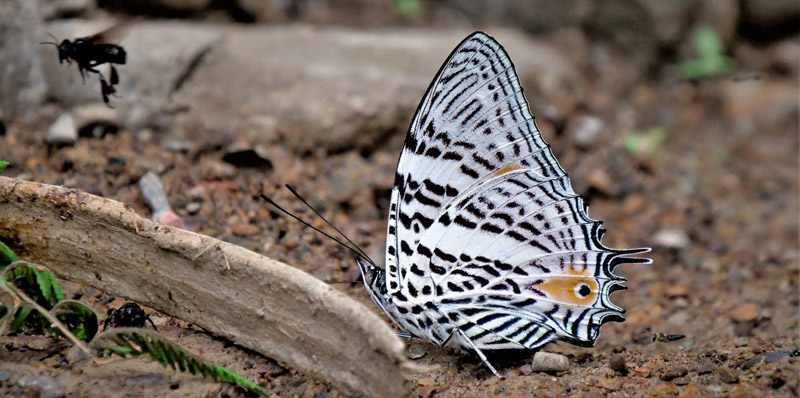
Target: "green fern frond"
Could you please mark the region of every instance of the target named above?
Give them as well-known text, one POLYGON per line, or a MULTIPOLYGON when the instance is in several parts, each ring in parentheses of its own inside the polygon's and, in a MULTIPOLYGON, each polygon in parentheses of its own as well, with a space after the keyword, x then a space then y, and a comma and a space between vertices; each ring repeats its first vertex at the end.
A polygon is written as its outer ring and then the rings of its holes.
POLYGON ((0 175, 4 170, 10 163, 7 161, 0 161, 0 175))
MULTIPOLYGON (((51 309, 50 313, 60 321, 79 339, 83 341, 91 341, 98 332, 98 316, 90 307, 80 302, 72 300, 66 300, 59 303, 51 309)), ((50 327, 49 332, 56 336, 60 335, 58 329, 50 327)))
POLYGON ((203 359, 189 352, 175 343, 168 340, 149 330, 136 328, 115 328, 99 335, 91 344, 93 348, 99 351, 107 351, 123 357, 134 357, 144 354, 148 354, 152 360, 160 363, 164 366, 215 380, 228 383, 257 393, 262 396, 270 396, 261 387, 231 370, 203 359))

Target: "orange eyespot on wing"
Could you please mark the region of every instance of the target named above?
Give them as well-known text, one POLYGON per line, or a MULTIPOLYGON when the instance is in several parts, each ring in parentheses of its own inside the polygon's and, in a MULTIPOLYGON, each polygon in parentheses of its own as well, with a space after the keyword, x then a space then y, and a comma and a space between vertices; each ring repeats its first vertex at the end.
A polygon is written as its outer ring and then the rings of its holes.
POLYGON ((551 299, 569 304, 586 306, 590 305, 596 300, 599 287, 597 281, 590 276, 588 270, 578 271, 569 266, 566 273, 573 276, 565 276, 549 278, 536 286, 536 289, 544 293, 551 299))

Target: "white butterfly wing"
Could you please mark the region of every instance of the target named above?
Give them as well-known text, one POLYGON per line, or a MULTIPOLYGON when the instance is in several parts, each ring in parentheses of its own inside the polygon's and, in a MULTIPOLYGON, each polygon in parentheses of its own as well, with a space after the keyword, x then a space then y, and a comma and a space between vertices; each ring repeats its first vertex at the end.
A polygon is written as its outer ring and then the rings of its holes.
POLYGON ((611 272, 618 262, 648 262, 623 256, 641 252, 606 249, 599 241, 602 233, 598 222, 589 218, 582 200, 573 192, 567 176, 540 135, 507 52, 492 38, 480 31, 466 38, 453 52, 435 78, 414 117, 399 163, 390 208, 387 244, 387 286, 389 293, 400 292, 411 300, 433 300, 438 310, 485 348, 533 348, 557 337, 591 345, 602 322, 619 318, 622 310, 610 303, 607 296, 623 282, 611 272))

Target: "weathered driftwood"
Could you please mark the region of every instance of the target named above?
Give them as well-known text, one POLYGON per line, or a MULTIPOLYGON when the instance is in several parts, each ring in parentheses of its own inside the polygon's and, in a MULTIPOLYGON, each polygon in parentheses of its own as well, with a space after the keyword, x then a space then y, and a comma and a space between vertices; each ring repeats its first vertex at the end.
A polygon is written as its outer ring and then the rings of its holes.
POLYGON ((348 395, 371 396, 399 396, 408 394, 403 374, 413 367, 404 355, 403 344, 380 318, 359 303, 300 270, 234 245, 195 233, 157 224, 138 215, 121 203, 71 189, 0 177, 0 236, 18 241, 24 248, 23 257, 46 265, 60 277, 106 290, 192 323, 243 346, 257 351, 310 375, 323 378, 348 395))

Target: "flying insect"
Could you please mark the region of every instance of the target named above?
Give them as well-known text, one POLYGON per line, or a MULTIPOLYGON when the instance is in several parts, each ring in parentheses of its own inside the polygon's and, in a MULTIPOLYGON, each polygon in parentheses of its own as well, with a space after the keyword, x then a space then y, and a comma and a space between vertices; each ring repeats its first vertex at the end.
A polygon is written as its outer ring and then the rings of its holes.
POLYGON ((129 24, 118 24, 110 28, 89 36, 79 38, 72 40, 64 39, 59 45, 54 37, 52 42, 43 42, 39 44, 52 44, 57 48, 60 63, 67 61, 68 65, 74 61, 77 65, 82 78, 85 84, 86 72, 96 73, 99 77, 101 88, 101 93, 104 103, 110 107, 109 97, 117 92, 115 87, 119 82, 119 75, 114 65, 125 65, 127 55, 125 50, 122 46, 110 43, 121 31, 121 27, 129 24), (110 67, 110 75, 108 80, 96 67, 107 63, 110 67))

